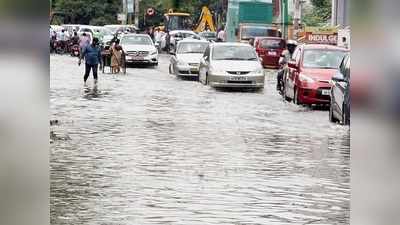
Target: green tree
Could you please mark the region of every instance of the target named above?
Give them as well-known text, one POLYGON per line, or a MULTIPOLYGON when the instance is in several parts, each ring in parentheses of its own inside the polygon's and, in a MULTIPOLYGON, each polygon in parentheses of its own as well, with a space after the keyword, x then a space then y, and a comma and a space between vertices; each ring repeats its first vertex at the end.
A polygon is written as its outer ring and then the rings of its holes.
POLYGON ((322 26, 328 24, 329 24, 329 20, 331 19, 331 0, 311 0, 311 6, 305 8, 305 11, 303 19, 303 23, 307 25, 308 26, 322 26))
POLYGON ((53 0, 54 10, 60 12, 64 13, 67 19, 67 22, 72 23, 83 24, 100 25, 117 23, 117 14, 120 10, 120 6, 121 4, 120 0, 53 0))

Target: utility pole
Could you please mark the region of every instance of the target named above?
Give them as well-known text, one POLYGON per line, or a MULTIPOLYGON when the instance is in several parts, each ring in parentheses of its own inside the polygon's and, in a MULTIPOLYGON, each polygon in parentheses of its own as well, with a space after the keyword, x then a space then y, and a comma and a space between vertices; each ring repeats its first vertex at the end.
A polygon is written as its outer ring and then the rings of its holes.
POLYGON ((300 21, 300 13, 301 15, 300 6, 300 0, 294 0, 295 5, 294 14, 294 30, 298 30, 299 29, 300 21))
POLYGON ((288 0, 280 0, 281 2, 281 16, 282 30, 282 34, 283 38, 288 39, 288 17, 288 0))
POLYGON ((124 16, 125 14, 125 18, 126 19, 122 20, 122 25, 125 25, 126 24, 127 12, 127 4, 126 0, 122 0, 122 4, 123 8, 122 11, 124 16))
POLYGON ((135 18, 134 20, 136 28, 139 28, 139 14, 140 10, 139 5, 140 0, 135 0, 134 5, 134 10, 135 18))

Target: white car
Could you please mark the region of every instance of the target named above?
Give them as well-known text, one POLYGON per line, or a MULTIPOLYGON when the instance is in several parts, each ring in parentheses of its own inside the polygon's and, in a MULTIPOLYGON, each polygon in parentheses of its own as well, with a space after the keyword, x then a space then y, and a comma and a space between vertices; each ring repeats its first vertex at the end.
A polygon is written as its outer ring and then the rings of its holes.
POLYGON ((175 74, 176 76, 187 77, 198 77, 199 72, 200 60, 203 56, 205 51, 209 44, 209 42, 205 40, 188 39, 184 39, 178 43, 176 52, 170 59, 170 63, 169 70, 170 74, 175 74))
MULTIPOLYGON (((201 40, 206 40, 194 32, 189 30, 175 30, 169 32, 169 36, 170 38, 169 43, 170 47, 169 45, 170 52, 175 52, 177 43, 181 40, 185 39, 186 38, 191 38, 201 40)), ((162 38, 161 43, 161 48, 164 49, 167 47, 168 41, 168 35, 164 35, 162 38)))
POLYGON ((145 34, 126 34, 121 37, 120 43, 126 55, 126 63, 139 64, 144 64, 156 66, 158 65, 158 51, 153 41, 149 35, 145 34))
POLYGON ((264 70, 258 57, 253 47, 248 44, 240 43, 212 43, 206 50, 203 57, 200 62, 199 81, 205 85, 209 85, 213 87, 237 87, 261 89, 264 87, 265 77, 264 70))

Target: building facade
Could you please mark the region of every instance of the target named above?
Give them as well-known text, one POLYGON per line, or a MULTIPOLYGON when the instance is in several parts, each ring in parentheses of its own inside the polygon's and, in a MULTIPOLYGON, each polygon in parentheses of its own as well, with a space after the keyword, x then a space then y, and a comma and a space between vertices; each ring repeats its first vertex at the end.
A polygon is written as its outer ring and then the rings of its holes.
POLYGON ((350 9, 349 8, 350 0, 332 0, 332 20, 331 22, 332 26, 338 26, 338 25, 343 28, 346 27, 350 26, 350 22, 349 13, 350 9))

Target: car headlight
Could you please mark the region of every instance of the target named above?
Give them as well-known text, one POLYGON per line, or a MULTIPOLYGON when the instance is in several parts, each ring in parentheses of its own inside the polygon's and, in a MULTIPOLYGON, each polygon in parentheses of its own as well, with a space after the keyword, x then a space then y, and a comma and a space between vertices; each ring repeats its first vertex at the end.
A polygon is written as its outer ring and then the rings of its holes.
POLYGON ((258 69, 256 70, 251 73, 258 75, 264 75, 264 70, 262 69, 258 69))
POLYGON ((189 65, 185 62, 180 60, 179 59, 177 63, 179 67, 180 66, 183 66, 184 67, 189 65))
POLYGON ((215 68, 210 68, 210 71, 209 71, 211 74, 222 75, 226 73, 227 72, 221 69, 215 68))
POLYGON ((154 50, 150 52, 150 55, 155 55, 159 52, 156 50, 154 50))
POLYGON ((299 76, 299 80, 302 82, 310 83, 314 83, 315 81, 314 79, 310 77, 303 74, 300 74, 299 76))

